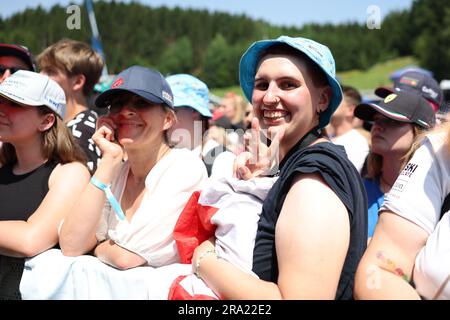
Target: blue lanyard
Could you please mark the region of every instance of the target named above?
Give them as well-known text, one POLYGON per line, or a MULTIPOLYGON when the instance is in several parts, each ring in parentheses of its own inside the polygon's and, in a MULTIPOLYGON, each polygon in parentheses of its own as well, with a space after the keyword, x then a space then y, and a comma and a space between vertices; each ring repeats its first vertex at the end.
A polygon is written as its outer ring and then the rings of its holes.
POLYGON ((125 220, 125 216, 120 205, 117 200, 114 196, 111 190, 111 185, 107 185, 103 183, 93 176, 90 181, 93 185, 105 192, 106 197, 107 199, 110 203, 119 219, 121 220, 125 220))

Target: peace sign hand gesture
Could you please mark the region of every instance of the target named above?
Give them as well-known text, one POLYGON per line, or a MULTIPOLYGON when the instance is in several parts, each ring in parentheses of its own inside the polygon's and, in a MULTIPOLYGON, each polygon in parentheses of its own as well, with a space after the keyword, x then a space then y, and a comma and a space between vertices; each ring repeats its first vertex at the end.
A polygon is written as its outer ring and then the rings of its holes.
POLYGON ((284 133, 284 129, 281 127, 271 127, 268 131, 268 135, 271 139, 271 144, 269 147, 261 142, 261 130, 258 118, 253 118, 252 123, 251 134, 246 133, 244 137, 245 146, 247 151, 237 156, 234 165, 234 176, 243 180, 248 180, 257 177, 271 174, 278 164, 279 162, 279 153, 280 141, 283 137, 284 133))

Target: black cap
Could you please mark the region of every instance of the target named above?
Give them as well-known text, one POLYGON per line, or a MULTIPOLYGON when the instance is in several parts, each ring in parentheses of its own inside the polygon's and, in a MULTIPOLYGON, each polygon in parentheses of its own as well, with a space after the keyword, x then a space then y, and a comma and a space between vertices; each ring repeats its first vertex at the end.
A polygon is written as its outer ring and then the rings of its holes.
POLYGON ((113 97, 122 92, 130 92, 138 95, 150 102, 158 104, 165 104, 171 108, 173 108, 173 95, 170 87, 167 81, 158 71, 148 68, 140 66, 132 66, 118 74, 112 83, 110 88, 99 95, 95 101, 95 105, 99 108, 105 108, 109 106, 113 97))
POLYGON ((36 66, 35 68, 34 60, 30 52, 26 47, 12 44, 8 44, 0 43, 0 56, 14 56, 20 59, 24 62, 26 63, 29 68, 29 71, 36 71, 36 66))
POLYGON ((437 81, 433 78, 423 73, 415 71, 405 71, 394 83, 394 89, 383 87, 378 88, 375 90, 375 94, 383 98, 387 97, 389 94, 394 93, 400 91, 405 91, 413 93, 419 94, 426 99, 433 102, 438 109, 442 105, 443 99, 443 93, 437 81))
POLYGON ((430 128, 434 126, 435 122, 435 114, 433 109, 427 101, 419 95, 402 91, 401 91, 388 95, 383 101, 377 102, 359 104, 355 109, 354 113, 356 117, 366 121, 372 121, 374 116, 377 112, 382 114, 388 118, 402 122, 414 123, 424 128, 430 128))

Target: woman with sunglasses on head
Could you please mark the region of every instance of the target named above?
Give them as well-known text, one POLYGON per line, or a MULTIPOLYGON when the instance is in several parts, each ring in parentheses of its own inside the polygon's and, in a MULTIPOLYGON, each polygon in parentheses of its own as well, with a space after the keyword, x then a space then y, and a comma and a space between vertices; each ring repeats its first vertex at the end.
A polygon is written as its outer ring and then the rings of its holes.
POLYGON ((355 110, 355 116, 363 120, 374 122, 371 131, 371 150, 367 159, 367 173, 363 180, 368 198, 368 238, 372 237, 378 218, 378 212, 384 200, 384 195, 389 192, 401 171, 411 156, 409 152, 416 136, 426 130, 434 126, 435 120, 434 112, 430 105, 423 98, 416 94, 405 92, 398 92, 388 96, 378 103, 363 103, 358 105, 355 110))
POLYGON ((270 162, 263 158, 263 149, 259 148, 260 124, 272 141, 267 151, 273 158, 279 149, 280 170, 278 179, 270 190, 264 202, 257 230, 253 254, 253 272, 259 277, 254 277, 216 255, 214 243, 208 239, 195 250, 193 261, 194 272, 222 299, 351 299, 354 275, 358 262, 366 247, 366 217, 367 205, 361 180, 357 171, 347 158, 344 149, 331 143, 320 132, 329 122, 330 118, 342 99, 342 92, 335 76, 334 60, 328 48, 310 39, 282 36, 274 40, 265 40, 254 43, 243 56, 240 63, 240 84, 247 98, 252 101, 256 119, 252 121, 254 153, 249 153, 238 159, 238 172, 243 179, 252 179, 264 174, 263 167, 270 162))
POLYGON ((127 269, 143 265, 157 267, 180 261, 172 234, 177 219, 193 191, 199 190, 207 177, 206 170, 201 160, 188 150, 172 148, 167 132, 174 124, 176 120, 173 108, 173 96, 169 84, 159 72, 148 68, 133 66, 121 72, 114 81, 110 89, 102 93, 96 100, 97 107, 109 107, 109 115, 100 118, 93 139, 102 152, 101 162, 74 209, 66 219, 61 229, 61 248, 64 255, 77 256, 91 252, 105 263, 119 269, 127 269), (126 152, 127 161, 123 161, 126 152))
POLYGON ((84 158, 82 152, 74 142, 69 131, 63 123, 66 102, 63 90, 58 84, 46 76, 28 71, 18 71, 0 83, 0 140, 3 144, 0 155, 0 299, 21 299, 19 285, 21 280, 25 258, 34 256, 58 244, 58 227, 89 180, 89 172, 83 164, 84 158))

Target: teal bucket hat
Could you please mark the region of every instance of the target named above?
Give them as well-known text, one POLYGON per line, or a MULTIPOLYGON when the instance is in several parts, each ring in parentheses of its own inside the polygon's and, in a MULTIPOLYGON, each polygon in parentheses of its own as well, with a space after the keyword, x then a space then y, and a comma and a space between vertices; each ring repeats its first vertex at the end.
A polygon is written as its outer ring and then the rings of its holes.
POLYGON ((253 43, 247 50, 242 57, 240 61, 239 71, 240 85, 247 99, 251 102, 254 85, 254 80, 258 63, 262 52, 269 47, 278 44, 283 43, 303 53, 312 60, 315 64, 321 68, 325 74, 329 84, 332 89, 332 95, 330 103, 327 109, 321 113, 319 120, 319 127, 323 128, 328 124, 332 115, 342 101, 342 92, 341 87, 336 78, 335 69, 335 61, 328 47, 309 39, 299 37, 295 38, 287 36, 280 36, 279 38, 271 40, 264 40, 253 43))
POLYGON ((187 74, 177 74, 166 77, 166 79, 172 90, 174 98, 174 107, 189 107, 195 110, 205 117, 212 118, 212 114, 209 108, 209 91, 206 84, 194 76, 187 74))

